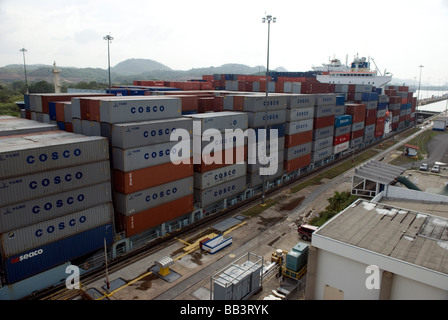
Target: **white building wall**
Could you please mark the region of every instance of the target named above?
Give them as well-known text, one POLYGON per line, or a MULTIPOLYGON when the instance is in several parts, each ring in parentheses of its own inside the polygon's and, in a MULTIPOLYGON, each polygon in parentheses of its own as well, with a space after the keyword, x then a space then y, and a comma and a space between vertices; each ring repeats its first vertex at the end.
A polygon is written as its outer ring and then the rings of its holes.
MULTIPOLYGON (((368 265, 343 257, 318 248, 315 290, 315 300, 324 300, 325 285, 327 285, 343 291, 343 300, 379 300, 380 289, 367 289, 366 281, 369 277, 369 284, 373 273, 366 273, 366 269, 368 265)), ((423 300, 427 299, 438 300, 448 300, 448 291, 444 290, 395 274, 394 273, 390 295, 390 300, 423 300)), ((381 284, 381 278, 382 270, 379 270, 379 284, 381 284)))
MULTIPOLYGON (((379 289, 367 289, 366 285, 366 281, 370 274, 365 272, 367 265, 332 253, 318 248, 317 261, 315 296, 315 300, 323 300, 324 296, 325 284, 343 291, 343 300, 378 300, 379 296, 379 289)), ((381 282, 381 276, 379 280, 381 282)))
POLYGON ((448 300, 448 291, 436 288, 395 274, 393 278, 392 285, 390 300, 448 300))

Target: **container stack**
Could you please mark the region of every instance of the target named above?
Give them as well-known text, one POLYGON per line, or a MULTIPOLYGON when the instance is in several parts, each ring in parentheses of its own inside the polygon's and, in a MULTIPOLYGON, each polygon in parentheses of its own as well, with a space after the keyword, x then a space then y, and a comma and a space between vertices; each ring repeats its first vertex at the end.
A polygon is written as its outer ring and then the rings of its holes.
POLYGON ((100 137, 89 137, 62 131, 44 132, 10 136, 0 138, 0 186, 0 216, 1 268, 7 283, 11 284, 100 249, 106 244, 112 244, 114 234, 110 168, 109 163, 109 152, 107 139, 100 137))
POLYGON ((246 186, 247 147, 244 138, 239 139, 228 132, 226 135, 226 130, 233 131, 238 129, 242 132, 248 128, 247 119, 247 114, 243 112, 222 111, 224 112, 217 112, 188 115, 193 121, 193 141, 194 179, 194 193, 195 203, 198 203, 200 207, 205 208, 222 202, 245 191, 246 186))
POLYGON ((21 118, 10 116, 0 116, 0 136, 5 136, 22 134, 33 133, 48 131, 54 131, 58 130, 57 125, 53 124, 43 123, 38 121, 21 118))
POLYGON ((364 140, 364 128, 366 112, 366 105, 358 103, 346 103, 346 114, 352 115, 352 123, 350 141, 350 147, 354 147, 358 146, 362 144, 364 140))
POLYGON ((335 115, 334 136, 333 144, 334 148, 334 154, 337 154, 350 148, 350 143, 352 124, 352 116, 348 114, 344 114, 342 115, 335 115))
POLYGON ((177 151, 178 141, 170 141, 171 133, 183 128, 190 135, 192 131, 192 120, 181 117, 181 100, 177 98, 143 96, 142 98, 130 97, 121 100, 107 98, 99 100, 99 114, 103 133, 109 137, 112 151, 112 162, 114 197, 114 203, 119 231, 125 231, 128 238, 190 213, 193 208, 193 169, 190 136, 186 142, 186 148, 177 151), (175 155, 180 163, 174 164, 171 159, 171 155, 175 155))
POLYGON ((315 163, 331 156, 334 152, 333 143, 335 118, 336 98, 336 94, 316 94, 315 99, 314 109, 313 140, 311 150, 311 162, 315 163))
POLYGON ((256 150, 249 149, 247 174, 248 182, 251 188, 257 188, 263 184, 263 179, 266 181, 271 181, 283 175, 284 169, 283 163, 284 159, 285 130, 286 110, 290 96, 281 94, 270 94, 266 100, 266 95, 247 95, 240 97, 235 104, 248 114, 248 124, 249 128, 254 129, 256 138, 256 150), (276 129, 277 135, 277 141, 271 140, 271 131, 276 129), (260 169, 266 161, 267 163, 264 169, 266 174, 264 178, 260 173, 260 169), (270 153, 277 148, 277 153, 270 153), (266 135, 263 134, 266 125, 266 135))
POLYGON ((375 123, 375 131, 374 135, 376 139, 383 136, 385 132, 385 125, 386 115, 389 99, 390 98, 386 95, 380 94, 382 95, 379 95, 378 103, 377 112, 375 123))
POLYGON ((286 172, 291 172, 308 166, 311 162, 311 146, 313 139, 314 106, 315 100, 315 95, 307 94, 302 94, 300 95, 292 95, 288 102, 286 119, 285 140, 285 163, 284 167, 286 172))
MULTIPOLYGON (((355 102, 363 104, 366 106, 366 113, 364 123, 364 142, 368 142, 375 138, 375 129, 376 121, 378 110, 378 100, 379 96, 377 92, 364 92, 366 91, 357 93, 361 100, 355 102)), ((366 86, 368 87, 364 90, 368 90, 370 86, 366 86)))

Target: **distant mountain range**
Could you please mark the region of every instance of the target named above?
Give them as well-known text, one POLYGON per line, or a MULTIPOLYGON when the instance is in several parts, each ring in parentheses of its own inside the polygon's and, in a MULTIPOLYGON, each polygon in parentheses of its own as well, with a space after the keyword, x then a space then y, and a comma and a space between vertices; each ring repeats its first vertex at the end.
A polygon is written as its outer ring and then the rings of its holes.
MULTIPOLYGON (((111 68, 111 77, 113 83, 128 84, 132 84, 134 80, 177 80, 200 79, 202 75, 221 74, 264 74, 267 69, 263 66, 257 66, 253 67, 242 64, 234 64, 230 63, 215 67, 194 68, 186 71, 174 70, 163 64, 150 59, 136 59, 132 58, 123 61, 111 68)), ((56 66, 61 70, 60 77, 62 84, 78 83, 79 81, 106 83, 108 82, 108 70, 100 68, 87 68, 65 67, 56 66)), ((51 71, 54 69, 54 65, 33 64, 35 65, 27 65, 27 77, 29 82, 44 80, 51 83, 53 82, 53 75, 51 71)), ((24 74, 23 65, 19 64, 12 64, 0 68, 0 81, 9 82, 24 80, 24 74)), ((405 84, 409 86, 416 81, 405 79, 393 79, 391 84, 400 85, 405 84)), ((284 68, 280 67, 273 70, 276 71, 288 71, 284 68)))
MULTIPOLYGON (((241 64, 226 64, 216 67, 194 68, 186 71, 174 70, 163 64, 150 59, 128 59, 119 63, 111 68, 111 74, 112 82, 117 83, 125 83, 132 84, 133 80, 149 80, 153 79, 164 80, 178 80, 199 79, 204 75, 220 73, 247 74, 254 74, 265 73, 266 69, 264 66, 258 66, 252 67, 241 64)), ((106 83, 108 80, 108 70, 99 68, 82 68, 57 66, 57 69, 61 70, 60 76, 61 82, 69 84, 84 81, 88 82, 93 81, 106 83)), ((36 64, 34 65, 27 65, 27 77, 29 82, 44 80, 49 82, 53 82, 53 73, 54 65, 49 65, 36 64)), ((23 65, 17 64, 12 64, 0 68, 0 81, 10 82, 24 79, 24 72, 23 65)), ((287 71, 281 67, 274 70, 277 71, 287 71)))

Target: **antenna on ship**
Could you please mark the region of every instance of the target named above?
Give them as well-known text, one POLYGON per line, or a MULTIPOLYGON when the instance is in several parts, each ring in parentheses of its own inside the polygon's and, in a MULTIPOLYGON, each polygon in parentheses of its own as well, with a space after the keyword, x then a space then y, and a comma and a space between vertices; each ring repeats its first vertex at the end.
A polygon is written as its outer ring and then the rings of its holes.
POLYGON ((53 80, 55 89, 55 93, 60 93, 61 91, 61 86, 59 80, 59 75, 61 71, 61 70, 56 68, 56 63, 54 60, 54 67, 51 71, 53 74, 53 80))

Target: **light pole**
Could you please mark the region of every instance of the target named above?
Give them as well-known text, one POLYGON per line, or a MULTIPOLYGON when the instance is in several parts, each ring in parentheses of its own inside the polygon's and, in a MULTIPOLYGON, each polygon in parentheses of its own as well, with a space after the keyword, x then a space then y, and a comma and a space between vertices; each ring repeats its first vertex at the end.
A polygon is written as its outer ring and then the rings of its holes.
POLYGON ((24 70, 25 77, 26 89, 26 94, 29 94, 29 92, 27 78, 26 66, 25 59, 25 52, 28 51, 24 48, 21 48, 20 50, 23 54, 24 70))
MULTIPOLYGON (((266 15, 268 16, 262 18, 262 22, 264 23, 268 22, 268 32, 267 53, 267 59, 266 80, 266 92, 265 113, 265 122, 264 126, 265 132, 265 138, 266 138, 265 142, 266 154, 267 152, 267 147, 268 141, 267 136, 267 109, 268 103, 269 81, 269 58, 270 36, 270 26, 271 20, 274 24, 276 22, 276 18, 271 16, 272 15, 266 15)), ((265 175, 263 175, 262 178, 262 191, 261 206, 266 206, 265 200, 266 182, 265 175)))
POLYGON ((109 91, 111 88, 111 82, 110 65, 110 41, 114 40, 112 39, 114 38, 110 35, 107 35, 102 38, 105 40, 107 40, 108 50, 108 69, 109 87, 109 91))
POLYGON ((418 107, 420 94, 421 82, 422 68, 425 66, 421 65, 419 66, 420 70, 420 74, 419 81, 418 91, 417 104, 416 108, 417 106, 417 113, 418 111, 418 107))

